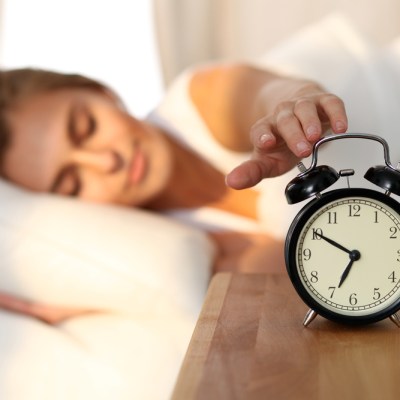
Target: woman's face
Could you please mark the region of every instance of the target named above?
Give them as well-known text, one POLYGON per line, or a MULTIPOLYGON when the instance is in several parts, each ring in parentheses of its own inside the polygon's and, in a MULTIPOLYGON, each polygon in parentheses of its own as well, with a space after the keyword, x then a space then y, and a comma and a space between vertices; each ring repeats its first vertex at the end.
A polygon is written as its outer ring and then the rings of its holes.
POLYGON ((172 161, 167 142, 159 132, 147 124, 128 115, 111 96, 88 89, 65 89, 52 92, 43 93, 22 101, 10 112, 8 120, 11 130, 11 143, 4 156, 3 173, 11 181, 26 188, 36 191, 76 196, 89 201, 134 205, 142 205, 156 196, 167 184, 172 168, 172 161))

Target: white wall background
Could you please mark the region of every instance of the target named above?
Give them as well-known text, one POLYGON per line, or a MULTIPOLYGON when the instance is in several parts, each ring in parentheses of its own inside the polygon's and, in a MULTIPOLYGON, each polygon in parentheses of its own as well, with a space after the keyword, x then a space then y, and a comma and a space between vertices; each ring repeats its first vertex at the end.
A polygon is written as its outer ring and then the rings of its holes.
POLYGON ((290 36, 306 25, 312 24, 333 13, 340 13, 345 17, 365 36, 380 45, 400 36, 400 0, 225 0, 153 0, 157 7, 157 23, 165 80, 169 83, 184 67, 210 59, 251 59, 260 55, 290 36))
POLYGON ((152 0, 3 0, 0 4, 1 20, 1 48, 0 58, 1 66, 7 68, 26 66, 33 66, 69 72, 79 72, 101 80, 111 86, 121 95, 131 112, 138 116, 143 116, 155 106, 163 91, 162 75, 160 71, 156 41, 154 32, 152 0))
POLYGON ((131 111, 139 116, 145 115, 157 102, 163 91, 163 81, 168 83, 181 71, 189 65, 212 59, 247 59, 261 54, 305 25, 312 23, 333 12, 340 12, 354 23, 355 27, 379 44, 383 44, 400 35, 400 0, 392 0, 275 0, 0 0, 0 66, 10 67, 30 65, 72 72, 81 72, 102 80, 114 87, 123 97, 131 111), (157 35, 154 28, 153 7, 156 7, 157 35), (157 46, 157 40, 160 44, 160 58, 157 46))

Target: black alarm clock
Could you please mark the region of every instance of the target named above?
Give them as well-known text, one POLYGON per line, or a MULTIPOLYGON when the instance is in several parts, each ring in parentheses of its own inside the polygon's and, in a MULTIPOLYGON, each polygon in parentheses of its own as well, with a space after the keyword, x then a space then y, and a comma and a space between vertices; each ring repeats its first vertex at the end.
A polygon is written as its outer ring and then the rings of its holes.
POLYGON ((350 324, 366 324, 376 322, 388 317, 400 327, 400 319, 396 313, 400 308, 400 204, 390 194, 400 195, 400 171, 391 164, 388 143, 379 136, 367 134, 349 133, 345 134, 326 136, 314 144, 310 168, 306 169, 303 164, 299 163, 300 174, 287 185, 285 192, 288 203, 293 204, 314 197, 300 211, 294 219, 287 234, 285 246, 285 262, 290 279, 300 297, 310 308, 303 322, 306 327, 318 314, 332 321, 350 324), (354 174, 354 170, 348 169, 337 171, 329 166, 323 165, 317 166, 318 150, 325 143, 349 138, 375 141, 383 145, 385 165, 370 167, 363 177, 384 190, 373 190, 365 188, 342 188, 321 193, 342 177, 348 177, 354 174))

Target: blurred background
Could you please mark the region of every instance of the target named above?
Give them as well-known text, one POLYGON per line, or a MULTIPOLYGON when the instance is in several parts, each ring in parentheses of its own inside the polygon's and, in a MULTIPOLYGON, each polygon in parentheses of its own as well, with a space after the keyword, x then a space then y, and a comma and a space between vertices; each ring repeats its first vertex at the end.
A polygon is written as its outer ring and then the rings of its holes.
POLYGON ((80 72, 100 79, 114 87, 122 96, 132 112, 139 116, 147 114, 161 97, 165 87, 183 69, 192 64, 214 59, 249 59, 263 53, 303 26, 313 22, 332 12, 340 12, 349 18, 360 31, 380 45, 396 37, 400 30, 400 1, 396 0, 227 0, 17 0, 0 0, 0 59, 1 67, 35 66, 71 72, 80 72))
POLYGON ((146 114, 155 105, 162 93, 163 85, 155 36, 153 12, 153 1, 147 0, 0 0, 1 20, 0 62, 2 67, 9 68, 24 66, 34 66, 69 72, 79 72, 101 80, 110 85, 122 96, 129 108, 139 116, 146 114))

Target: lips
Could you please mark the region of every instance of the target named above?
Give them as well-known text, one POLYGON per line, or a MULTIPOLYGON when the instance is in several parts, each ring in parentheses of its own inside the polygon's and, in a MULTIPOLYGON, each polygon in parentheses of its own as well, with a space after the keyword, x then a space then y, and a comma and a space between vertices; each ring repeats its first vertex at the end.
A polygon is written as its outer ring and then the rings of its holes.
POLYGON ((139 184, 143 179, 145 175, 147 168, 147 161, 145 156, 140 146, 136 145, 134 149, 134 152, 129 171, 129 180, 131 184, 139 184))

